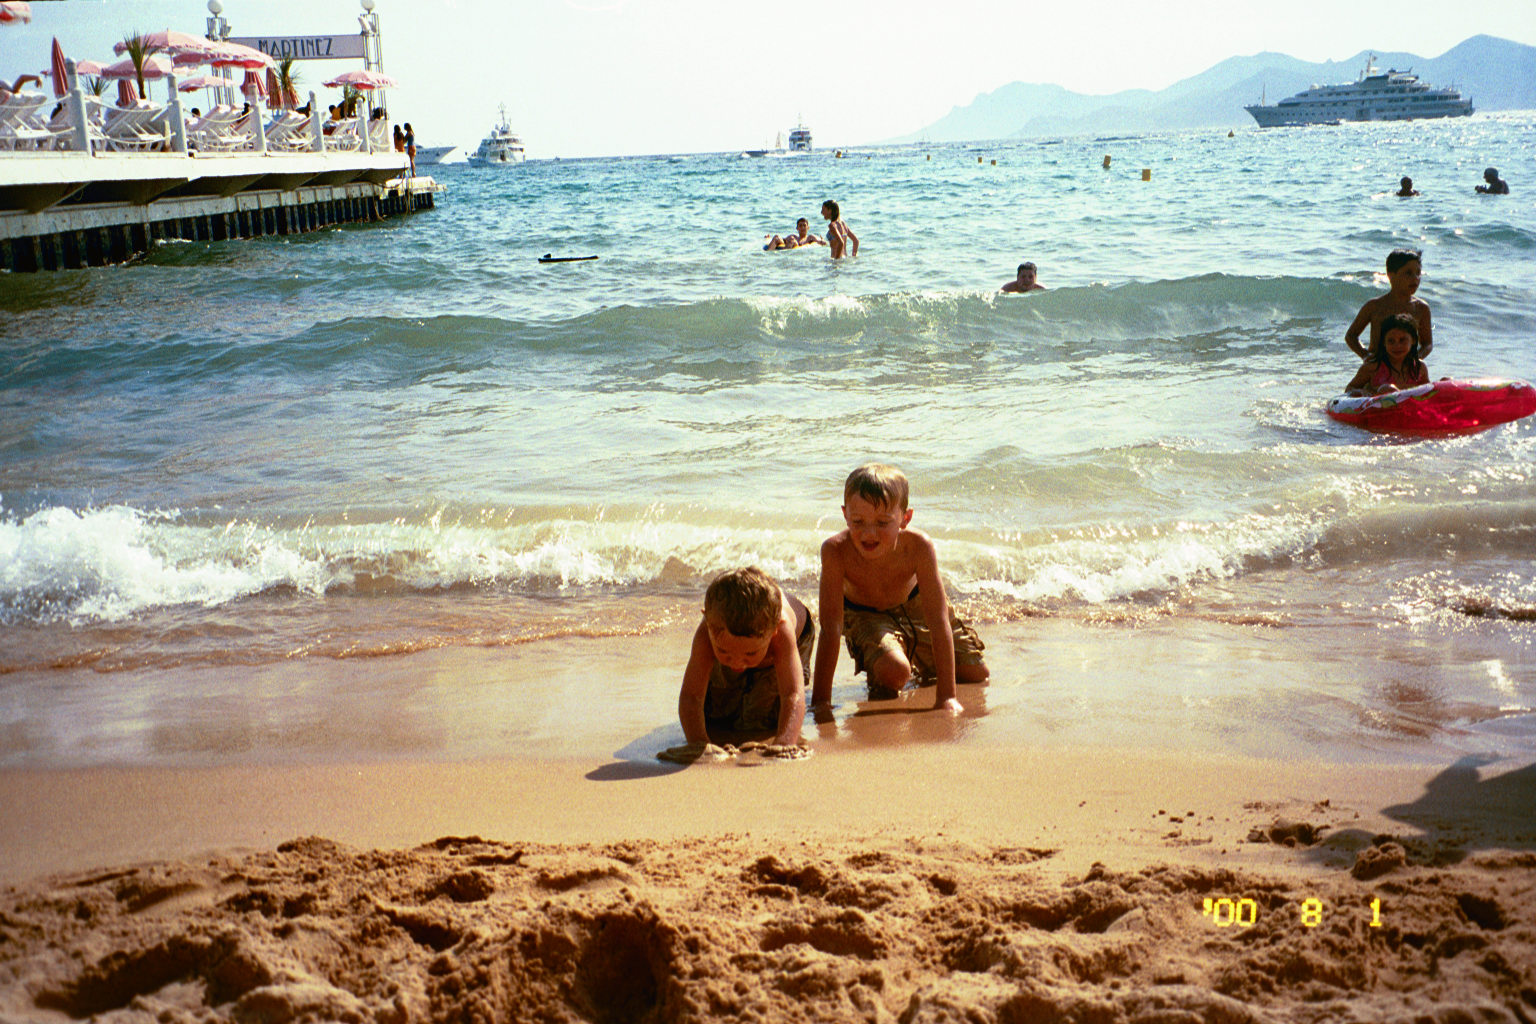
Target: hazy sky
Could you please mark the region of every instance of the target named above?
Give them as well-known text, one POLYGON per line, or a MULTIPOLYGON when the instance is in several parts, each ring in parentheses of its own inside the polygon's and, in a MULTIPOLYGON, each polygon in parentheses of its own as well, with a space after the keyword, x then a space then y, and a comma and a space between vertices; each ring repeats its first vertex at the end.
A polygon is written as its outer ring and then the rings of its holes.
MULTIPOLYGON (((1432 58, 1479 32, 1536 46, 1536 0, 1405 0, 1377 3, 1330 0, 1095 0, 1035 4, 1020 0, 478 0, 376 0, 383 32, 385 70, 403 83, 388 96, 392 120, 411 120, 422 144, 476 145, 503 101, 532 158, 727 150, 759 146, 804 118, 820 148, 871 142, 916 131, 980 94, 1014 81, 1058 84, 1082 93, 1107 93, 1129 88, 1161 89, 1231 56, 1273 51, 1312 61, 1351 59, 1362 50, 1404 51, 1432 58)), ((31 25, 0 27, 0 77, 46 68, 51 40, 56 34, 71 58, 112 59, 111 46, 135 29, 206 32, 207 6, 196 0, 34 0, 31 25)), ((223 0, 232 35, 356 33, 358 0, 223 0)), ((360 65, 306 62, 298 66, 306 91, 342 70, 360 65)))

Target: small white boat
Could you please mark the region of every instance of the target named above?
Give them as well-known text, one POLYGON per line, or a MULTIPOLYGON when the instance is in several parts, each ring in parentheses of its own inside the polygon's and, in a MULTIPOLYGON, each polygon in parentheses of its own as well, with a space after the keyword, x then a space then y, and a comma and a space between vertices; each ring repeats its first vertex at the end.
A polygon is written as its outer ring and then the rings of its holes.
POLYGON ((500 107, 500 118, 489 134, 480 143, 476 151, 468 157, 468 163, 477 166, 499 166, 523 162, 525 158, 524 146, 519 136, 511 130, 507 116, 506 108, 503 103, 500 107))
POLYGON ((801 123, 789 133, 789 152, 804 152, 808 153, 812 151, 812 137, 811 130, 805 126, 802 119, 801 123))

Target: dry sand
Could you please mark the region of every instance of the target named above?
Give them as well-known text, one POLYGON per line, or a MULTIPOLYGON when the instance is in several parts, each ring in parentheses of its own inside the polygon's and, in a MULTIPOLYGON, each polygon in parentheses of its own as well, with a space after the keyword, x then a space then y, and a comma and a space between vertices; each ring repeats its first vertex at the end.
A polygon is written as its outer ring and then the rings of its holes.
POLYGON ((1536 766, 1425 768, 1322 765, 1124 750, 1006 750, 937 744, 833 750, 799 762, 656 766, 542 761, 0 773, 0 1021, 768 1021, 1139 1022, 1521 1022, 1536 1021, 1536 766))

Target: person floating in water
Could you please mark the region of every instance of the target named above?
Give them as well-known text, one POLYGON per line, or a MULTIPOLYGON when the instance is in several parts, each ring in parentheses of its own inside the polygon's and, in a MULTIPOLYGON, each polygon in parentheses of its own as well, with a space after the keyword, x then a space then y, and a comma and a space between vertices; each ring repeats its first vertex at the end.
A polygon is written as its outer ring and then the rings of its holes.
POLYGON ((768 251, 797 248, 808 245, 826 245, 827 243, 820 237, 809 233, 809 221, 803 217, 796 220, 796 233, 784 236, 772 235, 765 244, 764 249, 768 251))
POLYGON ((841 218, 839 204, 829 199, 822 204, 821 215, 828 220, 826 242, 831 250, 830 256, 834 259, 839 259, 845 256, 858 256, 859 239, 841 218))
POLYGON ((1413 182, 1411 177, 1404 176, 1400 182, 1400 188, 1396 195, 1400 197, 1410 197, 1420 195, 1419 191, 1413 188, 1413 182))
POLYGON ((1037 269, 1035 263, 1026 260, 1018 266, 1015 279, 1004 283, 1000 290, 1005 293, 1022 293, 1039 290, 1045 290, 1045 287, 1036 281, 1037 269))
POLYGON ((1353 396, 1373 396, 1406 389, 1429 383, 1428 371, 1420 357, 1418 325, 1410 314, 1396 313, 1383 319, 1379 337, 1358 371, 1346 387, 1346 393, 1353 396))
POLYGON ((1475 191, 1480 194, 1497 195, 1508 195, 1510 191, 1507 181, 1501 178, 1497 169, 1493 167, 1489 167, 1484 171, 1483 176, 1486 185, 1479 185, 1475 187, 1475 191))
POLYGON ((1430 309, 1426 302, 1416 296, 1422 273, 1420 252, 1408 248, 1391 251, 1386 259, 1386 268, 1390 286, 1388 294, 1367 300, 1346 332, 1345 339, 1349 348, 1364 359, 1375 347, 1380 337, 1380 326, 1387 317, 1396 313, 1408 314, 1416 321, 1421 356, 1427 356, 1432 348, 1432 326, 1430 309), (1362 344, 1360 338, 1368 325, 1370 329, 1368 345, 1362 344))

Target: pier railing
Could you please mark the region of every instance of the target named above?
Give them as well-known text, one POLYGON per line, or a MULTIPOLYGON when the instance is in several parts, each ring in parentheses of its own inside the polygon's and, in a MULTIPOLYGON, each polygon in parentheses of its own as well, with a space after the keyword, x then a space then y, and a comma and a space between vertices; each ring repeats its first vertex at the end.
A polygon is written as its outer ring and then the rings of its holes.
POLYGON ((235 154, 280 154, 346 152, 372 154, 392 151, 387 122, 382 118, 369 119, 362 115, 334 120, 322 120, 314 92, 309 93, 308 114, 285 112, 269 114, 259 93, 243 110, 217 105, 206 114, 189 119, 181 101, 174 74, 167 76, 171 99, 164 105, 111 106, 84 92, 74 77, 72 63, 69 69, 74 84, 52 113, 42 114, 49 98, 35 94, 19 94, 0 102, 0 155, 67 153, 91 156, 107 153, 160 153, 202 157, 235 154))

